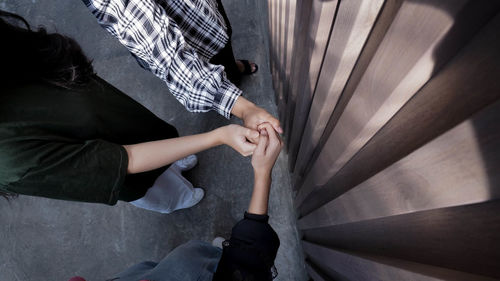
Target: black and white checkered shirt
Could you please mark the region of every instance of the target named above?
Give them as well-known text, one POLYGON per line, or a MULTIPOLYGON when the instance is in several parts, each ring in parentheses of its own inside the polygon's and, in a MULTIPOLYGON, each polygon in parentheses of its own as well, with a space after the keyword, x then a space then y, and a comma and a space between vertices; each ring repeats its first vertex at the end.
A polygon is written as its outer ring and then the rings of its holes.
POLYGON ((99 24, 119 40, 133 55, 142 67, 150 71, 167 83, 170 92, 191 112, 202 112, 214 110, 229 119, 233 105, 242 92, 227 79, 223 66, 208 63, 209 59, 219 52, 228 42, 227 28, 214 0, 82 0, 98 20, 99 24))

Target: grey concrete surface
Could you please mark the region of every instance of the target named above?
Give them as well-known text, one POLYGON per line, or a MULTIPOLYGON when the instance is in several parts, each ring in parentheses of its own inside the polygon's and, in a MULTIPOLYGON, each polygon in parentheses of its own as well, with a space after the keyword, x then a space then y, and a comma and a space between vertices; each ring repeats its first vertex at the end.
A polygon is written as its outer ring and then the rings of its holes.
MULTIPOLYGON (((233 224, 241 218, 250 199, 253 177, 249 158, 244 158, 227 147, 219 147, 199 154, 199 165, 186 176, 196 185, 206 189, 206 196, 196 207, 164 215, 136 208, 122 201, 115 206, 70 202, 25 196, 21 196, 9 202, 0 199, 0 280, 66 280, 75 275, 86 277, 88 281, 105 279, 133 264, 146 260, 158 261, 175 247, 191 239, 210 241, 216 236, 227 236, 233 224)), ((169 94, 165 84, 150 73, 140 68, 125 48, 100 27, 80 0, 0 0, 0 9, 15 12, 25 17, 34 27, 41 24, 51 30, 72 36, 80 43, 88 56, 94 59, 94 66, 99 75, 144 105, 160 117, 178 128, 181 135, 200 133, 230 123, 239 123, 237 119, 227 120, 213 112, 201 114, 189 113, 169 94)), ((245 96, 277 116, 269 68, 267 33, 267 4, 265 0, 224 0, 224 4, 234 30, 233 43, 236 57, 255 60, 260 66, 258 74, 245 79, 241 86, 245 96)), ((279 273, 277 280, 307 280, 295 220, 286 155, 283 151, 274 168, 270 207, 270 222, 280 236, 282 243, 275 263, 279 273)))

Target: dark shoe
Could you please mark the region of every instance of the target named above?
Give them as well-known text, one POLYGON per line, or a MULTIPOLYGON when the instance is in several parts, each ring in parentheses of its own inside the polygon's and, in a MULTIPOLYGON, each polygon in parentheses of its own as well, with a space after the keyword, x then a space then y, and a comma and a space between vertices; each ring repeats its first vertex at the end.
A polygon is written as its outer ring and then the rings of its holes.
POLYGON ((252 72, 252 66, 248 60, 238 60, 243 64, 244 68, 244 71, 242 72, 241 73, 245 75, 250 75, 256 73, 258 70, 258 65, 254 63, 255 67, 255 68, 252 72))

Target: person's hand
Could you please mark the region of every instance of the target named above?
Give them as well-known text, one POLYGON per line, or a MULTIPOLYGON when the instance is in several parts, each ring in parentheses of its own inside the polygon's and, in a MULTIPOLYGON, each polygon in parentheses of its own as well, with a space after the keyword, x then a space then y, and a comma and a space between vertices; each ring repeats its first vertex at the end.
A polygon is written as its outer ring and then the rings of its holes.
POLYGON ((242 155, 247 156, 252 155, 256 147, 256 145, 250 142, 249 139, 254 138, 252 139, 258 138, 259 134, 258 131, 243 127, 235 124, 231 124, 217 129, 215 131, 221 143, 227 144, 242 155))
POLYGON ((259 126, 260 135, 258 143, 256 148, 254 151, 251 162, 254 169, 255 175, 258 177, 270 177, 272 169, 279 154, 283 145, 283 143, 279 135, 269 123, 264 123, 259 126))
POLYGON ((266 123, 270 124, 275 131, 282 133, 282 130, 280 126, 280 122, 277 119, 262 108, 254 105, 244 111, 242 118, 244 122, 245 127, 253 129, 257 129, 260 124, 266 123))
MULTIPOLYGON (((236 116, 243 120, 245 127, 256 130, 258 126, 265 122, 269 123, 279 134, 283 133, 279 120, 260 107, 257 106, 251 102, 242 97, 239 97, 236 102, 235 106, 233 108, 232 113, 236 116)), ((256 143, 258 142, 258 138, 250 139, 251 142, 256 143)))

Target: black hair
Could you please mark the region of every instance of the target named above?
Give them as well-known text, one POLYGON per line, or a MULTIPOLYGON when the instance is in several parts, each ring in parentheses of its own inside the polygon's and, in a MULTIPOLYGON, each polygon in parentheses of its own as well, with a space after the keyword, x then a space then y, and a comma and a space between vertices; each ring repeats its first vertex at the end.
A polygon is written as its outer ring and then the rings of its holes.
POLYGON ((18 194, 14 193, 7 192, 1 191, 0 192, 0 196, 4 197, 5 199, 9 200, 18 196, 18 194))
POLYGON ((0 46, 2 87, 9 86, 14 86, 32 82, 43 82, 64 88, 72 88, 85 84, 94 73, 91 60, 86 57, 81 48, 75 40, 69 37, 56 33, 48 33, 45 28, 41 27, 33 31, 26 20, 20 16, 12 13, 0 10, 0 32, 2 39, 0 46))
MULTIPOLYGON (((13 87, 33 82, 46 83, 59 87, 70 89, 79 86, 85 85, 94 74, 91 60, 86 57, 78 43, 73 39, 57 33, 48 33, 45 28, 41 27, 33 31, 27 21, 22 17, 16 14, 0 10, 0 35, 2 39, 0 43, 0 95, 2 88, 13 87)), ((18 195, 0 190, 0 195, 8 200, 18 195)))

